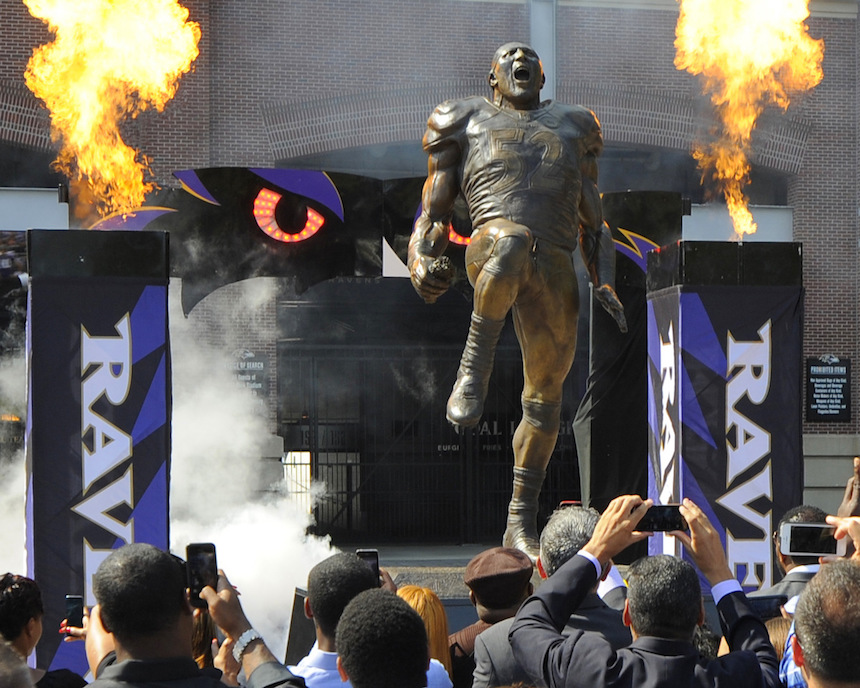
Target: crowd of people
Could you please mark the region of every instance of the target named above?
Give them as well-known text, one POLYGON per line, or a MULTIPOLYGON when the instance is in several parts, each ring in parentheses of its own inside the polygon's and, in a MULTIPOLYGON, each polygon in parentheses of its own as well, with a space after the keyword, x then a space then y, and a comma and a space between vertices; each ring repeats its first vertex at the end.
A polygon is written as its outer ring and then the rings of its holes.
MULTIPOLYGON (((573 505, 557 509, 541 532, 537 571, 542 580, 535 590, 533 562, 520 550, 498 546, 480 553, 467 566, 464 579, 480 620, 449 635, 444 605, 434 591, 410 584, 399 588, 383 568, 378 575, 353 553, 337 553, 311 568, 304 611, 314 624, 316 640, 302 661, 285 667, 266 645, 245 614, 237 592, 221 570, 216 585, 200 592, 207 609, 191 606, 183 561, 142 542, 123 546, 106 558, 92 578, 95 604, 80 627, 63 626, 70 639, 83 638, 94 687, 101 688, 222 688, 226 685, 254 688, 467 688, 521 685, 549 688, 647 686, 815 687, 860 687, 860 460, 856 459, 839 513, 830 516, 808 505, 787 512, 782 521, 832 524, 837 539, 847 538, 854 547, 847 554, 808 561, 782 554, 777 529, 774 543, 784 580, 747 598, 729 567, 718 531, 699 506, 686 498, 680 508, 689 529, 675 532, 690 559, 666 555, 645 556, 629 566, 623 579, 612 560, 623 550, 651 535, 636 528, 652 501, 636 495, 620 495, 601 513, 573 505), (778 617, 765 622, 752 607, 757 594, 784 594, 778 617), (699 573, 706 579, 721 622, 718 635, 705 628, 706 614, 699 573)), ((42 636, 42 600, 35 580, 7 573, 0 580, 0 687, 17 688, 81 687, 87 681, 71 672, 30 669, 24 663, 42 636)))

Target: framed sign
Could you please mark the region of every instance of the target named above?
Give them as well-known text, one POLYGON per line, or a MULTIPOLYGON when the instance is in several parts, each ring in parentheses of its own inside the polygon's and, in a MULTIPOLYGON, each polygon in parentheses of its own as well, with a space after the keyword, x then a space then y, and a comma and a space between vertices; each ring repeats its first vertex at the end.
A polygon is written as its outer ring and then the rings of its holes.
POLYGON ((806 390, 806 421, 811 422, 849 422, 851 415, 850 390, 850 360, 830 355, 824 355, 817 358, 806 358, 807 385, 806 390))

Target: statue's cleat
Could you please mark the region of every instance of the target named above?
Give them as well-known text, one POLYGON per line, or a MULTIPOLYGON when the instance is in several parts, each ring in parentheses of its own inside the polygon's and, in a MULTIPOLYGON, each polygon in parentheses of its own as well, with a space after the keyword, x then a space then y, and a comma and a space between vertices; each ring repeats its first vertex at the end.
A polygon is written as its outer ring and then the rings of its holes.
POLYGON ((536 534, 527 533, 523 526, 508 525, 502 540, 502 546, 517 549, 525 553, 535 563, 540 553, 540 546, 536 534))
POLYGON ((484 386, 477 376, 469 375, 460 375, 457 380, 447 403, 446 412, 447 420, 453 425, 466 428, 476 426, 482 415, 485 393, 484 386))

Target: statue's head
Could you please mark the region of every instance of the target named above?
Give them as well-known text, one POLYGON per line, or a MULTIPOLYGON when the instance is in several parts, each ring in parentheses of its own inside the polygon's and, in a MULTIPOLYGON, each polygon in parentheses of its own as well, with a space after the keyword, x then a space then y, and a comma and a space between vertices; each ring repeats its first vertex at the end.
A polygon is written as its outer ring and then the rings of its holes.
POLYGON ((494 92, 494 102, 499 105, 508 104, 518 109, 537 107, 540 101, 540 91, 545 81, 542 65, 537 53, 528 45, 520 42, 511 42, 503 45, 496 50, 488 80, 494 92))

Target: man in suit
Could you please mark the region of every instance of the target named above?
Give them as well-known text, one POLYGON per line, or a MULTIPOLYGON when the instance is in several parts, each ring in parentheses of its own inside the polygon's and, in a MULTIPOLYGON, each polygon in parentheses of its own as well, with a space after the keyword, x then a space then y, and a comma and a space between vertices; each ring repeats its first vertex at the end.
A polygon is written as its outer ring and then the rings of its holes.
POLYGON ((599 579, 603 568, 623 549, 651 535, 635 529, 652 502, 632 494, 613 499, 601 517, 589 542, 553 575, 520 607, 509 637, 516 658, 533 679, 539 679, 550 688, 570 688, 583 685, 619 688, 676 688, 680 686, 748 688, 779 688, 778 661, 763 622, 752 612, 737 580, 731 574, 719 535, 701 510, 687 498, 680 509, 689 526, 690 534, 674 531, 710 584, 730 653, 711 661, 701 658, 691 642, 696 626, 704 623, 704 609, 698 577, 693 567, 682 559, 666 555, 646 557, 634 563, 628 571, 628 599, 622 616, 631 629, 633 644, 616 651, 601 635, 575 630, 565 637, 560 631, 599 579))
POLYGON ((824 523, 827 515, 825 511, 817 507, 809 505, 802 505, 793 508, 786 512, 780 520, 776 530, 773 535, 774 547, 778 565, 784 576, 779 582, 770 587, 750 593, 750 597, 784 595, 789 599, 801 594, 809 580, 819 571, 818 556, 808 556, 788 555, 781 552, 781 542, 779 534, 784 523, 824 523))
MULTIPOLYGON (((589 541, 600 516, 595 509, 571 506, 555 510, 540 535, 540 554, 537 560, 537 566, 541 577, 545 579, 552 575, 589 541)), ((508 637, 514 618, 510 618, 499 622, 476 637, 475 645, 475 664, 473 688, 488 688, 513 685, 518 682, 535 683, 514 658, 508 637)), ((608 606, 596 593, 596 582, 576 612, 570 616, 562 633, 567 634, 575 628, 597 632, 607 639, 615 650, 631 643, 631 633, 623 622, 621 612, 608 606)), ((602 579, 609 571, 611 563, 605 569, 602 579)))

